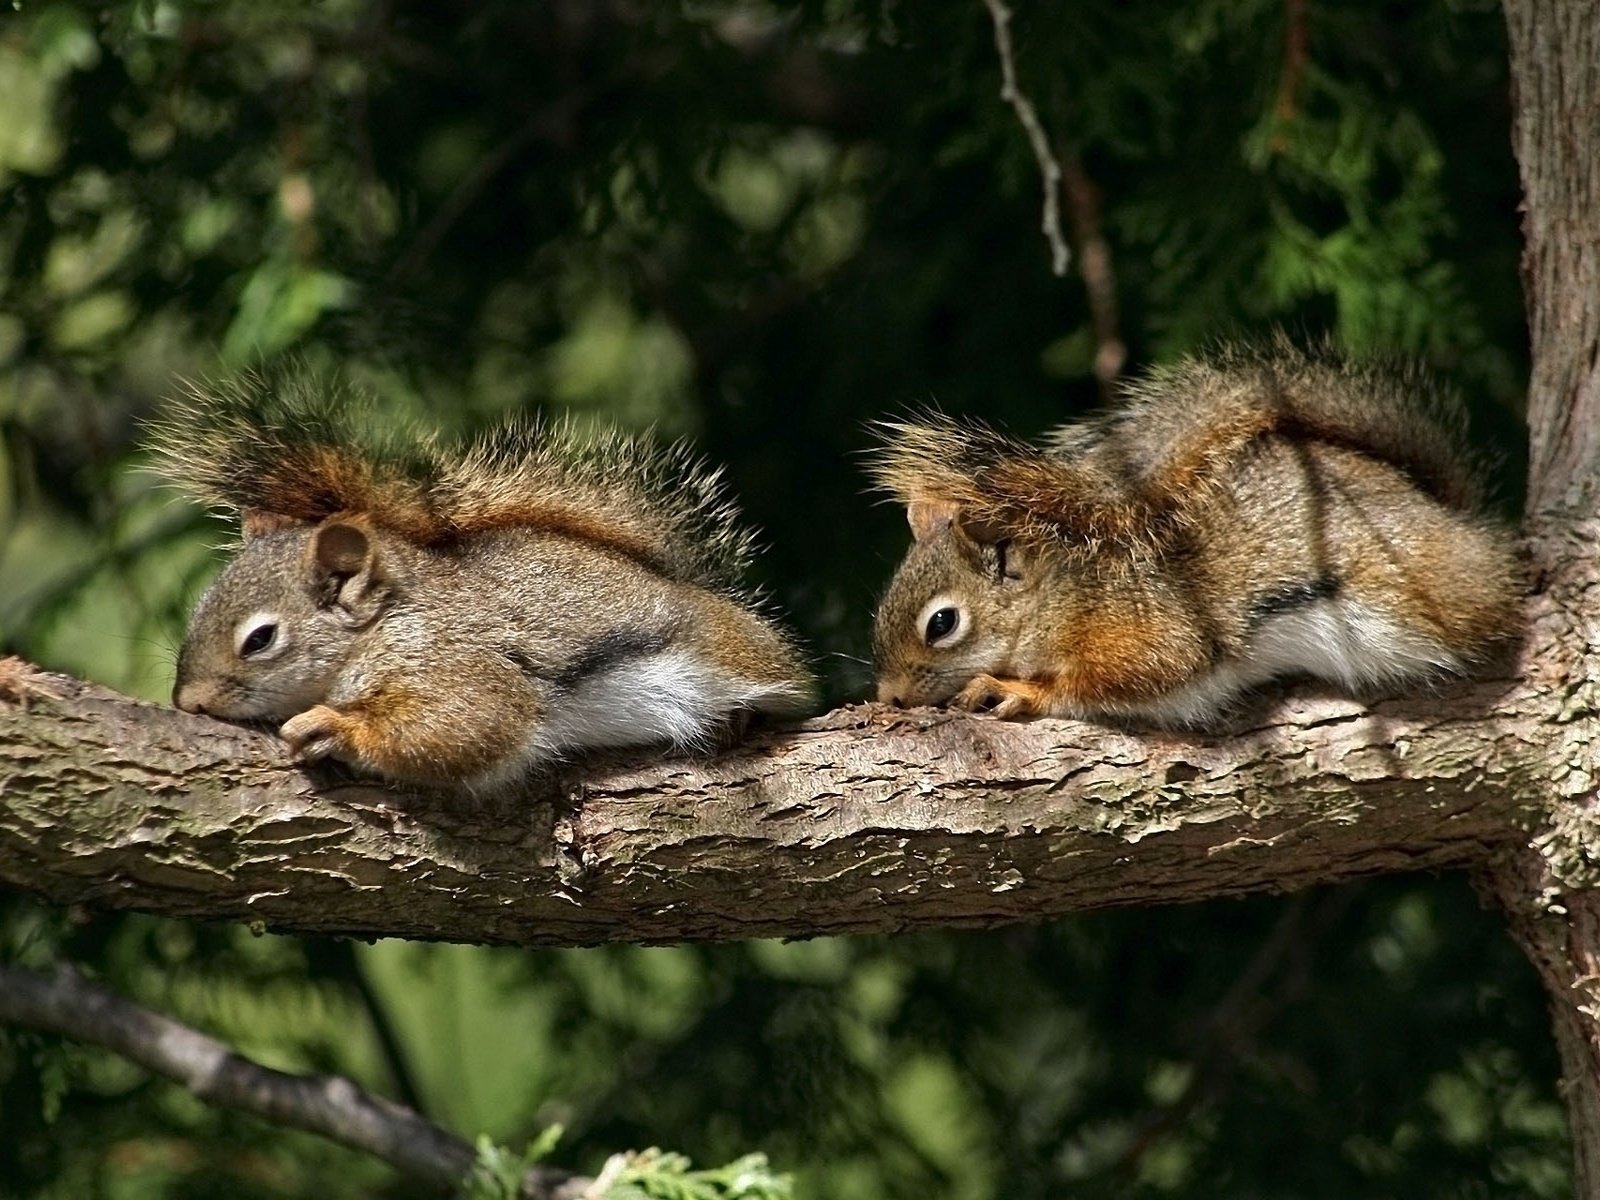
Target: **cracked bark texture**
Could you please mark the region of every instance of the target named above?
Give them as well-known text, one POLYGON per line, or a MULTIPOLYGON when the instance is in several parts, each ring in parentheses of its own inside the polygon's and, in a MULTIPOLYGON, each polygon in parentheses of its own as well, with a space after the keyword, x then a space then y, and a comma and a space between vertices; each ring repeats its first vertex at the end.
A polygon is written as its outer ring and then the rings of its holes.
POLYGON ((1533 838, 1507 847, 1482 874, 1486 890, 1497 898, 1548 991, 1574 1145, 1576 1195, 1600 1198, 1600 891, 1600 828, 1595 823, 1597 718, 1600 714, 1600 587, 1595 516, 1600 475, 1600 3, 1595 0, 1505 0, 1514 93, 1514 143, 1524 190, 1524 284, 1531 334, 1529 526, 1534 563, 1546 587, 1562 598, 1532 632, 1537 643, 1557 648, 1541 658, 1539 685, 1552 700, 1551 719, 1560 725, 1548 755, 1549 790, 1533 838))
POLYGON ((1068 721, 1009 723, 985 716, 854 707, 760 738, 719 759, 620 764, 549 778, 517 798, 486 805, 315 780, 287 764, 276 738, 126 699, 65 677, 48 677, 55 696, 0 722, 0 881, 63 902, 142 909, 175 916, 255 921, 293 931, 550 945, 788 936, 997 924, 1089 909, 1295 888, 1360 875, 1474 863, 1536 817, 1542 796, 1543 697, 1502 680, 1370 709, 1343 699, 1288 699, 1252 728, 1223 739, 1125 733, 1068 721))

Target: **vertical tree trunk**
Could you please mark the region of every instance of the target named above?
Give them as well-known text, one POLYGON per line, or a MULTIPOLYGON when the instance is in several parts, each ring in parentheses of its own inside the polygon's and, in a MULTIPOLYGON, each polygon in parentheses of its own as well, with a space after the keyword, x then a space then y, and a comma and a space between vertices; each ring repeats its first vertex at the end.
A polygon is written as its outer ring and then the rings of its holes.
POLYGON ((1600 212, 1600 3, 1595 0, 1505 0, 1510 42, 1514 105, 1514 144, 1524 190, 1524 281, 1533 353, 1528 412, 1530 435, 1529 515, 1593 514, 1600 457, 1600 212))
POLYGON ((1510 919, 1511 929, 1528 954, 1549 994, 1551 1016, 1563 1073, 1561 1090, 1568 1112, 1574 1151, 1574 1195, 1582 1200, 1600 1197, 1600 1022, 1596 1019, 1600 1012, 1600 893, 1589 888, 1555 899, 1536 890, 1539 876, 1507 864, 1492 871, 1491 888, 1510 919))
POLYGON ((1550 608, 1567 627, 1531 630, 1540 641, 1577 648, 1568 662, 1548 666, 1549 677, 1527 681, 1547 695, 1566 733, 1550 750, 1551 802, 1544 823, 1527 845, 1491 867, 1488 884, 1548 989, 1574 1143, 1576 1196, 1600 1200, 1600 824, 1595 816, 1600 735, 1600 674, 1594 650, 1600 646, 1600 364, 1600 0, 1503 0, 1509 31, 1515 115, 1513 138, 1524 190, 1524 280, 1531 336, 1529 528, 1536 584, 1564 600, 1550 608))

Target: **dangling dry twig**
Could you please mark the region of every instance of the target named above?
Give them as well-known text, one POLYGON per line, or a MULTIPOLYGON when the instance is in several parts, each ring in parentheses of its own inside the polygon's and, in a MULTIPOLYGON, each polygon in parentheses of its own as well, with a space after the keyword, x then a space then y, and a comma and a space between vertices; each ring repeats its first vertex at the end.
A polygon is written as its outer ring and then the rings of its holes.
POLYGON ((1001 99, 1014 109, 1023 127, 1041 171, 1044 191, 1042 229, 1051 249, 1052 271, 1057 276, 1064 276, 1070 260, 1070 252, 1061 227, 1059 193, 1063 170, 1051 150, 1049 139, 1031 102, 1018 86, 1009 27, 1012 15, 1003 0, 984 0, 994 25, 996 46, 1002 73, 1001 99))

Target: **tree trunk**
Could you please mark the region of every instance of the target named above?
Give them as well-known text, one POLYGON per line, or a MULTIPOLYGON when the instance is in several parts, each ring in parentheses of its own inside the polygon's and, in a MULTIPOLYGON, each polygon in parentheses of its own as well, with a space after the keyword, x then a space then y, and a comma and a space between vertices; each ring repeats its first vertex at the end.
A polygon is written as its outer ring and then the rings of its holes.
POLYGON ((1593 652, 1600 643, 1600 535, 1595 519, 1600 472, 1600 3, 1595 0, 1505 0, 1515 98, 1514 144, 1524 188, 1524 281, 1531 334, 1529 523, 1534 564, 1543 585, 1559 600, 1549 609, 1554 624, 1534 626, 1537 640, 1567 651, 1542 660, 1551 673, 1523 682, 1548 694, 1553 716, 1565 726, 1550 752, 1551 794, 1532 841, 1505 852, 1492 865, 1488 885, 1509 915, 1511 926, 1548 988, 1573 1136, 1577 1196, 1600 1200, 1600 892, 1600 832, 1595 823, 1597 725, 1600 694, 1593 652))

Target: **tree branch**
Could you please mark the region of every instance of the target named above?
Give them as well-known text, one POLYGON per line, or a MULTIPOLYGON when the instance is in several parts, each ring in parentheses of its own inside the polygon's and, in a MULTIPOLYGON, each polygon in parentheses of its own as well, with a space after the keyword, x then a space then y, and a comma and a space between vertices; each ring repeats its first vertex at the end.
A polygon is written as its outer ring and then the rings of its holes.
MULTIPOLYGON (((288 1074, 257 1064, 197 1030, 132 1003, 62 965, 48 975, 0 965, 0 1022, 57 1034, 110 1049, 159 1076, 172 1080, 206 1101, 313 1134, 377 1156, 413 1178, 436 1186, 457 1188, 477 1159, 473 1147, 407 1108, 370 1094, 343 1077, 288 1074)), ((580 1193, 588 1181, 554 1169, 535 1165, 524 1176, 523 1195, 531 1200, 562 1200, 580 1193)))
POLYGON ((1535 535, 1529 542, 1538 576, 1571 596, 1535 633, 1548 644, 1567 649, 1546 659, 1543 688, 1557 703, 1557 719, 1566 724, 1565 747, 1550 774, 1550 795, 1532 839, 1506 849, 1480 877, 1508 914, 1511 930, 1539 972, 1548 991, 1574 1147, 1576 1196, 1600 1199, 1600 868, 1600 823, 1595 822, 1600 786, 1594 747, 1600 743, 1600 665, 1595 658, 1600 591, 1595 565, 1595 515, 1600 506, 1600 44, 1600 0, 1505 0, 1515 112, 1513 140, 1522 181, 1525 243, 1522 265, 1533 355, 1528 404, 1530 447, 1528 510, 1535 535))
POLYGON ((1544 800, 1545 747, 1560 741, 1547 696, 1498 680, 1415 701, 1363 706, 1343 699, 1292 699, 1229 739, 1126 733, 1064 720, 1015 723, 951 713, 851 706, 788 731, 772 731, 717 759, 585 764, 539 782, 518 800, 485 807, 449 797, 412 796, 306 774, 288 765, 276 738, 118 696, 63 676, 35 682, 57 696, 0 712, 0 882, 62 902, 258 923, 293 931, 539 945, 705 940, 993 925, 1097 908, 1287 890, 1349 877, 1478 862, 1544 800))

